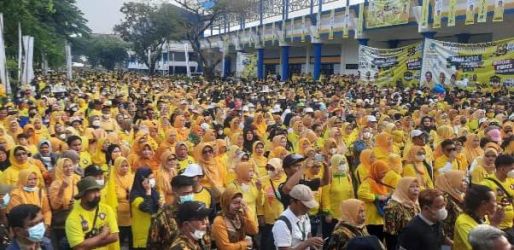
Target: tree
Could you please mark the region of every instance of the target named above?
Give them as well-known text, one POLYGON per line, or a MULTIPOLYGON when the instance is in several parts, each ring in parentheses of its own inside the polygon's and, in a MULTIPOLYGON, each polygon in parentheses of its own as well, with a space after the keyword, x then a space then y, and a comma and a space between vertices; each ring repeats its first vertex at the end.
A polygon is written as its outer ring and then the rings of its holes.
POLYGON ((74 39, 74 43, 77 47, 73 50, 74 56, 83 56, 87 57, 89 63, 94 67, 100 65, 106 69, 110 70, 114 70, 116 66, 125 62, 128 57, 127 49, 129 44, 120 39, 119 37, 111 35, 91 35, 91 37, 74 39))
POLYGON ((204 38, 203 34, 207 29, 211 27, 216 20, 225 15, 243 15, 250 5, 251 0, 240 0, 236 1, 230 0, 225 0, 209 1, 215 3, 211 8, 206 10, 201 4, 198 4, 199 1, 177 0, 173 1, 187 11, 180 16, 179 22, 184 28, 184 32, 183 36, 190 42, 193 49, 198 55, 198 64, 203 66, 203 70, 204 76, 208 79, 213 79, 215 67, 221 62, 222 58, 220 52, 216 53, 211 49, 202 49, 199 42, 204 38))
POLYGON ((122 39, 130 43, 133 50, 138 60, 145 63, 149 69, 150 74, 154 73, 156 61, 160 58, 163 50, 163 46, 167 41, 179 39, 181 34, 183 33, 177 19, 179 11, 177 7, 167 3, 164 3, 159 6, 155 6, 145 3, 128 2, 124 3, 120 11, 124 14, 124 21, 114 27, 115 32, 119 33, 122 39))
POLYGON ((51 67, 57 67, 64 64, 64 43, 71 36, 85 36, 89 35, 90 31, 86 24, 87 20, 83 17, 83 13, 77 8, 75 0, 18 0, 16 1, 0 1, 0 11, 4 16, 4 21, 6 45, 6 56, 11 59, 16 58, 18 49, 18 21, 21 25, 23 34, 34 36, 34 59, 36 65, 42 63, 43 53, 51 67))

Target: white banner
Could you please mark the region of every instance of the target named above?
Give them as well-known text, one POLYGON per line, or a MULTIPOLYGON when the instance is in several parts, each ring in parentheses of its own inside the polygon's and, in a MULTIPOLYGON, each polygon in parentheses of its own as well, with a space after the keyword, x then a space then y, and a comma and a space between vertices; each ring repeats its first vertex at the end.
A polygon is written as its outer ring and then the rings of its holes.
POLYGON ((241 78, 241 77, 249 79, 250 78, 255 78, 256 76, 256 66, 257 68, 256 59, 256 54, 254 53, 237 52, 236 65, 236 77, 241 78))
POLYGON ((71 46, 67 43, 66 42, 65 48, 66 64, 67 74, 67 78, 70 80, 72 80, 72 63, 71 46))
POLYGON ((24 49, 23 66, 22 80, 21 83, 23 84, 27 84, 31 82, 34 77, 33 64, 33 52, 34 38, 30 36, 23 36, 23 47, 24 49))
POLYGON ((4 14, 0 13, 0 81, 3 86, 4 84, 4 89, 7 93, 11 92, 9 90, 9 77, 7 69, 5 51, 5 46, 3 36, 3 15, 4 14))

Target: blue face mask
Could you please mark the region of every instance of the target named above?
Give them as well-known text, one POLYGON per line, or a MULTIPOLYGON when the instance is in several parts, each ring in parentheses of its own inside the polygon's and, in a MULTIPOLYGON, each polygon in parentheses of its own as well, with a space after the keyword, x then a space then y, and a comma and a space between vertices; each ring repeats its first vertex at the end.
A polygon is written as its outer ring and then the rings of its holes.
POLYGON ((9 194, 10 193, 6 193, 3 197, 0 204, 0 209, 6 208, 10 201, 10 197, 11 198, 9 194))
POLYGON ((33 242, 40 242, 43 240, 45 232, 45 226, 43 222, 41 222, 36 225, 28 229, 28 235, 29 233, 28 239, 33 242))
POLYGON ((189 194, 187 195, 181 196, 180 195, 179 200, 181 204, 189 201, 193 201, 193 194, 189 194))

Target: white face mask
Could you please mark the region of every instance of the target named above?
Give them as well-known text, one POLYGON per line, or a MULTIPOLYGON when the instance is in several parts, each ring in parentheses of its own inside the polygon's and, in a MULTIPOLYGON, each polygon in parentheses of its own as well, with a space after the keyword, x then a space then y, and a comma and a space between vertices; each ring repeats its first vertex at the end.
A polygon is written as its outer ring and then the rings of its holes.
POLYGON ((363 134, 363 138, 366 139, 372 138, 371 137, 371 133, 369 132, 364 132, 363 134))
POLYGON ((101 122, 99 121, 101 120, 95 120, 92 122, 92 126, 95 127, 100 127, 101 122))
POLYGON ((344 163, 341 163, 338 167, 338 172, 343 173, 347 172, 348 168, 348 165, 344 163))
POLYGON ((35 192, 39 189, 36 187, 30 187, 24 186, 23 189, 24 191, 29 192, 35 192))
POLYGON ((336 154, 337 153, 337 149, 336 148, 332 148, 331 150, 330 148, 330 153, 332 154, 336 154))
POLYGON ((269 171, 268 169, 267 173, 269 177, 273 178, 275 175, 274 171, 269 171))
POLYGON ((149 179, 149 183, 151 188, 154 188, 156 186, 156 182, 155 179, 151 178, 153 179, 149 179))
POLYGON ((442 221, 446 219, 448 215, 448 212, 446 208, 444 207, 436 211, 436 218, 438 221, 442 221))
POLYGON ((206 233, 206 231, 202 230, 196 230, 196 228, 192 234, 192 237, 197 240, 199 240, 203 238, 203 237, 206 233))
POLYGON ((425 155, 416 155, 416 160, 420 161, 424 161, 425 159, 425 155))
POLYGON ((507 173, 507 177, 512 178, 514 178, 514 170, 512 170, 507 173))
POLYGON ((103 179, 99 180, 96 180, 97 184, 102 185, 100 186, 104 186, 105 182, 105 180, 103 179))
POLYGON ((65 140, 66 138, 66 134, 62 133, 64 134, 60 134, 59 137, 60 139, 65 140))

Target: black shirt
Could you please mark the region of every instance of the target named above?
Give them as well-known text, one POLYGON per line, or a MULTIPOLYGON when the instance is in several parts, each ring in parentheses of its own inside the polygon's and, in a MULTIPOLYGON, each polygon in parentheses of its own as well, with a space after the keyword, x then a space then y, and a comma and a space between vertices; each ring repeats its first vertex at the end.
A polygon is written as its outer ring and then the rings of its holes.
MULTIPOLYGON (((321 184, 321 180, 318 178, 317 178, 310 180, 300 179, 299 184, 302 184, 308 186, 312 191, 316 191, 320 188, 321 184)), ((287 181, 283 183, 278 186, 278 191, 280 194, 280 200, 284 207, 284 209, 288 207, 290 203, 290 199, 291 199, 289 195, 284 193, 283 191, 283 187, 287 181)))
POLYGON ((398 244, 400 250, 440 250, 443 243, 444 237, 442 226, 439 222, 435 224, 431 225, 427 224, 418 214, 406 225, 399 235, 398 244))

